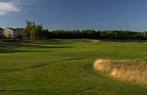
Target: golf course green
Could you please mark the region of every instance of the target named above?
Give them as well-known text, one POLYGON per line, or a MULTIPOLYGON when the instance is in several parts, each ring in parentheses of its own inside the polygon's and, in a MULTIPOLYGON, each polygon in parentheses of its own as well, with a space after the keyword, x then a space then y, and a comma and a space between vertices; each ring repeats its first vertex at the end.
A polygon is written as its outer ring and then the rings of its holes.
POLYGON ((115 42, 84 40, 51 40, 47 42, 23 43, 8 43, 8 42, 0 44, 0 95, 147 95, 147 86, 143 85, 135 84, 131 82, 118 80, 108 77, 104 75, 100 72, 94 72, 93 65, 96 59, 130 59, 132 60, 138 58, 147 58, 147 44, 142 42, 115 42))

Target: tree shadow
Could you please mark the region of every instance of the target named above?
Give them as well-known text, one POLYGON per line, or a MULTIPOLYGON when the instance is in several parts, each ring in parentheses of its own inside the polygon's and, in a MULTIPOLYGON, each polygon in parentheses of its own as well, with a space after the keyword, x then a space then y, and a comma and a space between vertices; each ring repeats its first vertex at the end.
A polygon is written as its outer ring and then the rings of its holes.
POLYGON ((23 52, 21 53, 26 52, 33 52, 31 53, 36 52, 54 52, 52 51, 38 51, 26 50, 18 50, 6 49, 0 49, 0 53, 17 53, 21 52, 19 53, 23 52))
POLYGON ((51 52, 53 51, 49 50, 44 51, 43 49, 57 49, 68 48, 72 48, 72 46, 60 45, 53 45, 49 46, 45 45, 41 44, 43 45, 38 44, 34 44, 26 43, 27 44, 23 43, 4 43, 0 45, 0 53, 9 53, 24 52, 51 52), (37 51, 25 50, 18 50, 16 49, 21 47, 28 48, 33 48, 37 49, 38 48, 42 49, 42 51, 36 50, 37 51))
POLYGON ((38 48, 72 48, 72 46, 63 46, 65 45, 59 46, 55 45, 49 46, 44 46, 36 44, 20 44, 19 48, 20 47, 25 47, 38 48))
POLYGON ((57 41, 51 41, 47 42, 36 42, 33 44, 52 44, 61 45, 64 44, 62 45, 67 44, 65 45, 69 44, 73 44, 75 42, 69 42, 57 41))
POLYGON ((71 61, 74 60, 84 60, 88 58, 86 58, 74 57, 70 57, 72 58, 67 58, 65 59, 71 61))
POLYGON ((52 48, 56 47, 54 48, 58 47, 56 48, 60 47, 58 48, 62 47, 60 48, 64 47, 67 48, 65 47, 70 47, 72 46, 67 46, 67 44, 72 44, 72 42, 66 42, 60 41, 62 42, 58 42, 52 41, 54 42, 41 42, 27 43, 18 43, 14 42, 16 43, 12 42, 14 43, 10 42, 0 43, 0 47, 5 47, 10 48, 8 47, 12 48, 23 47, 31 47, 44 48, 51 48, 54 47, 52 48), (47 46, 48 44, 54 44, 50 46, 47 46), (63 45, 66 44, 66 46, 63 45), (45 45, 46 45, 46 46, 45 46, 45 45))
POLYGON ((21 68, 17 68, 5 70, 0 70, 0 71, 4 73, 15 72, 23 71, 33 69, 35 69, 47 66, 49 64, 44 63, 42 64, 37 64, 25 67, 21 68))
MULTIPOLYGON (((50 95, 48 92, 48 90, 36 89, 38 90, 26 88, 14 89, 5 89, 1 88, 0 91, 0 95, 33 95, 31 94, 36 95, 50 95)), ((29 86, 29 85, 28 84, 28 86, 29 86)))

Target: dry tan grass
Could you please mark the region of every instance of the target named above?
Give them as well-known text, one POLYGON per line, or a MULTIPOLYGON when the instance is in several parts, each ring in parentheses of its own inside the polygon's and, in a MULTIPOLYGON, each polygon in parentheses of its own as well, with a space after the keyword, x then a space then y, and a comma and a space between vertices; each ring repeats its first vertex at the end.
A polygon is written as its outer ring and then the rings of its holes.
POLYGON ((130 81, 134 81, 138 83, 147 84, 147 65, 145 60, 136 60, 138 59, 134 60, 110 60, 102 59, 98 59, 94 64, 94 68, 96 71, 100 71, 110 75, 111 76, 118 79, 126 80, 130 81))

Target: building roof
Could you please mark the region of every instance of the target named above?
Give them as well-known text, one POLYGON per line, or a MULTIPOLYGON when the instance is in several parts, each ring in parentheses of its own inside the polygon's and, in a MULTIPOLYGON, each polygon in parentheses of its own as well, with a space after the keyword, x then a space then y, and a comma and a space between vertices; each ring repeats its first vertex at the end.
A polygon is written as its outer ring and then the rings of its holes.
POLYGON ((13 30, 14 30, 16 29, 9 27, 4 28, 7 29, 7 28, 13 30))
POLYGON ((15 28, 7 27, 8 29, 15 30, 24 30, 24 28, 15 28))

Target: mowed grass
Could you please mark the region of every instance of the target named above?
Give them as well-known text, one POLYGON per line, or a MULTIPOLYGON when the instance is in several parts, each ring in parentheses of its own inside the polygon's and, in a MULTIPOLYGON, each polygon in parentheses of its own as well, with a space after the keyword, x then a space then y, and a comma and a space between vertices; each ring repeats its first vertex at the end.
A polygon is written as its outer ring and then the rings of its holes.
POLYGON ((147 95, 147 86, 141 86, 137 85, 127 82, 117 80, 107 77, 103 76, 103 74, 93 71, 93 65, 94 61, 99 58, 116 59, 126 59, 147 58, 147 44, 134 42, 100 42, 73 40, 56 40, 54 41, 52 40, 48 42, 28 43, 6 43, 0 44, 0 95, 147 95))

